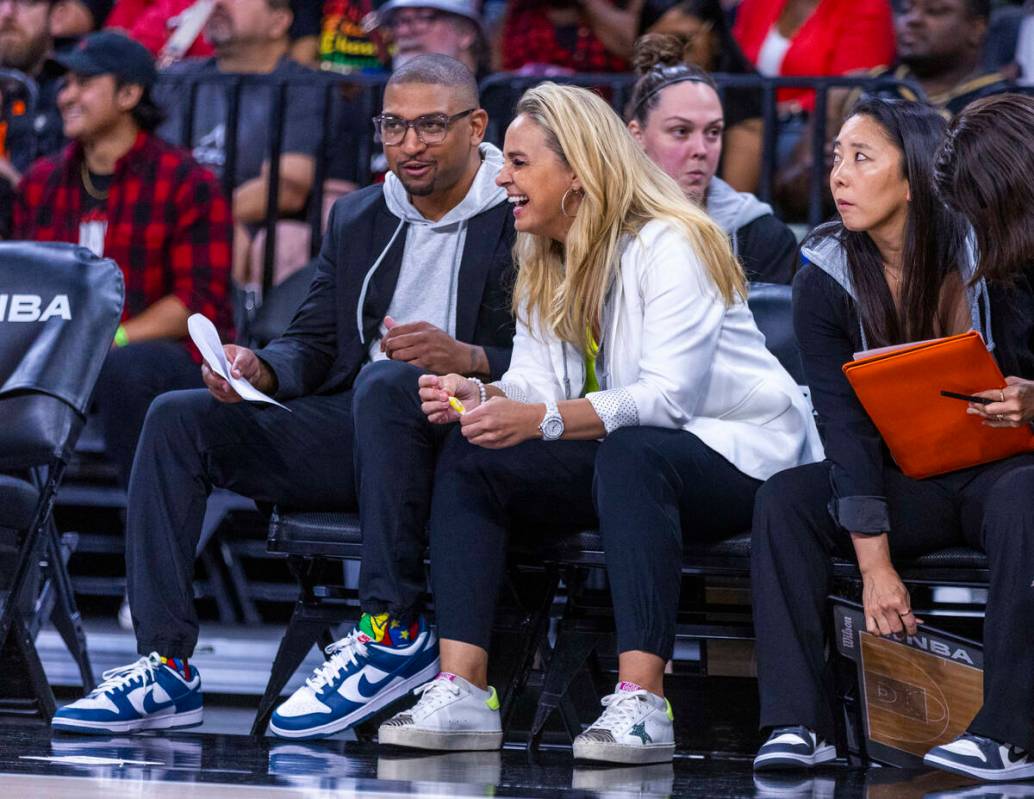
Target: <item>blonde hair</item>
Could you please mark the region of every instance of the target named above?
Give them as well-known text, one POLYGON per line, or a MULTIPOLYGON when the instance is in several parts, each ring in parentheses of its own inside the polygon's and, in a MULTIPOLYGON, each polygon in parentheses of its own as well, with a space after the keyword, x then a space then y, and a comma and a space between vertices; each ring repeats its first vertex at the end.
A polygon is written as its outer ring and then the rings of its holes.
POLYGON ((635 234, 652 219, 668 220, 685 233, 726 305, 746 296, 746 279, 724 231, 701 210, 687 200, 678 185, 646 156, 615 112, 598 96, 587 89, 545 82, 525 92, 517 106, 517 115, 524 115, 542 128, 548 147, 577 175, 584 193, 564 245, 543 236, 519 232, 513 254, 519 267, 513 301, 515 314, 538 317, 549 332, 584 351, 587 332, 601 322, 606 292, 619 267, 619 241, 624 234, 635 234))

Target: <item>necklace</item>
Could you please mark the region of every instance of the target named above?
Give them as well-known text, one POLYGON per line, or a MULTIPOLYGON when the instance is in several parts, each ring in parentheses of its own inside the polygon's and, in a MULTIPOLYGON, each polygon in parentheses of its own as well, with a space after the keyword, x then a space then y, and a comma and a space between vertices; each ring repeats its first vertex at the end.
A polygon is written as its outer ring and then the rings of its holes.
POLYGON ((88 168, 84 160, 81 164, 81 178, 83 186, 88 194, 97 201, 105 201, 108 199, 109 191, 101 191, 96 188, 90 177, 88 168))

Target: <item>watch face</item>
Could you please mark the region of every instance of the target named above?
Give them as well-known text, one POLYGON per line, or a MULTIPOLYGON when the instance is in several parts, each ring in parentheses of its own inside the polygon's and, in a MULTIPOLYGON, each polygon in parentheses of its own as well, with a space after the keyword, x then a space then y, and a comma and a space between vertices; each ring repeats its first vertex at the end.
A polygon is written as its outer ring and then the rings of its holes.
POLYGON ((565 430, 562 418, 555 417, 545 420, 542 424, 543 439, 548 440, 556 440, 560 438, 565 430))

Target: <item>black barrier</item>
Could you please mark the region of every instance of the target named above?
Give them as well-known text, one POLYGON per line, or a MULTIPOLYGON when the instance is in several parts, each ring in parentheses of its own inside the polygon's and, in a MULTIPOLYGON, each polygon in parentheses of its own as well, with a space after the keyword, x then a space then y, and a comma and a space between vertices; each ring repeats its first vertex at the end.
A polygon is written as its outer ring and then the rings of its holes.
MULTIPOLYGON (((6 125, 3 151, 9 151, 12 129, 10 124, 13 120, 12 113, 12 97, 23 102, 25 106, 19 117, 30 121, 35 120, 36 109, 38 105, 39 90, 36 82, 29 76, 18 70, 0 67, 0 120, 6 125)), ((36 158, 38 141, 35 135, 24 136, 28 151, 25 162, 30 163, 36 158)))
MULTIPOLYGON (((223 86, 225 111, 225 156, 221 182, 231 197, 238 163, 242 99, 250 87, 265 87, 270 94, 270 133, 265 144, 270 176, 266 216, 262 227, 266 232, 262 277, 262 293, 270 291, 274 284, 279 196, 279 161, 285 146, 285 125, 299 122, 290 118, 297 91, 310 91, 320 129, 315 154, 315 177, 313 191, 304 216, 312 231, 310 256, 317 254, 322 225, 322 208, 326 179, 341 176, 361 186, 368 184, 373 176, 373 160, 379 150, 370 120, 380 109, 386 76, 348 76, 315 72, 306 76, 238 75, 209 75, 194 78, 165 74, 160 80, 160 95, 186 99, 186 108, 180 108, 178 143, 192 147, 197 109, 205 84, 223 86)), ((771 202, 776 168, 776 146, 780 120, 776 94, 783 89, 801 89, 815 92, 814 111, 810 114, 813 167, 809 183, 808 225, 813 227, 822 221, 826 175, 827 115, 829 91, 837 90, 887 91, 905 87, 922 97, 922 91, 914 84, 890 76, 770 78, 753 75, 714 74, 722 98, 730 90, 755 90, 759 92, 763 135, 761 176, 757 193, 762 200, 771 202)), ((480 84, 482 105, 491 116, 485 139, 500 145, 519 98, 525 90, 546 80, 581 86, 598 91, 620 115, 624 112, 634 81, 634 75, 590 73, 547 78, 500 73, 487 78, 480 84)), ((257 309, 258 297, 253 297, 247 310, 250 316, 257 309)))

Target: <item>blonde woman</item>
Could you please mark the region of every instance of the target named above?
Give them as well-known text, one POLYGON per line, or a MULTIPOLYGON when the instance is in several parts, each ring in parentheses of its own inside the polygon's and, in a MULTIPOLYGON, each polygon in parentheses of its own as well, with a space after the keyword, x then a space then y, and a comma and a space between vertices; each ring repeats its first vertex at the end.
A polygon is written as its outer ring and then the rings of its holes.
POLYGON ((603 536, 617 624, 620 680, 598 720, 574 742, 575 758, 630 763, 670 761, 674 750, 671 707, 663 697, 663 666, 672 655, 683 536, 720 538, 749 528, 755 490, 772 473, 822 457, 809 411, 792 379, 767 350, 744 300, 745 280, 724 233, 641 151, 612 109, 590 91, 546 83, 525 93, 505 137, 505 165, 498 179, 514 206, 519 274, 514 294, 518 325, 510 369, 499 382, 486 386, 458 375, 421 377, 421 405, 430 422, 455 425, 438 462, 430 523, 432 573, 443 674, 425 686, 418 705, 381 726, 380 742, 430 749, 497 749, 502 741, 496 692, 487 685, 488 645, 510 530, 555 535, 598 524, 603 536), (458 399, 466 411, 459 416, 449 398, 458 399))

